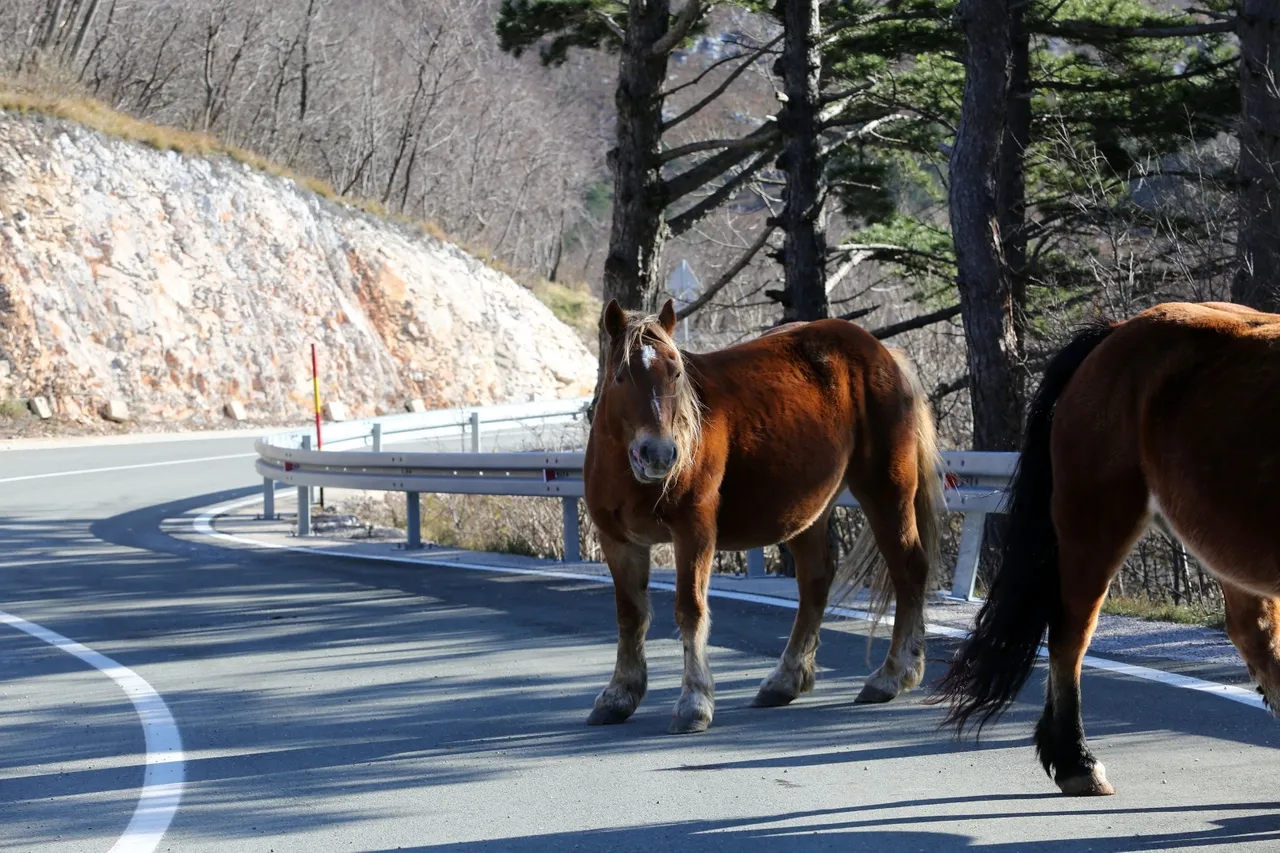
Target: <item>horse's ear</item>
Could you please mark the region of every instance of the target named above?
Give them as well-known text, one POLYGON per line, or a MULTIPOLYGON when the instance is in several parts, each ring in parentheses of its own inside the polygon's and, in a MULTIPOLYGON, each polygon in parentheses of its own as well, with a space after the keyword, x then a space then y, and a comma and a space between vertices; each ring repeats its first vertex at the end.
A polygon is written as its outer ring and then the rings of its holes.
POLYGON ((672 299, 668 299, 663 306, 658 317, 660 323, 668 335, 673 335, 676 327, 677 319, 673 301, 672 299))
POLYGON ((626 315, 616 299, 611 299, 603 311, 603 321, 604 329, 611 339, 616 339, 626 326, 626 315))

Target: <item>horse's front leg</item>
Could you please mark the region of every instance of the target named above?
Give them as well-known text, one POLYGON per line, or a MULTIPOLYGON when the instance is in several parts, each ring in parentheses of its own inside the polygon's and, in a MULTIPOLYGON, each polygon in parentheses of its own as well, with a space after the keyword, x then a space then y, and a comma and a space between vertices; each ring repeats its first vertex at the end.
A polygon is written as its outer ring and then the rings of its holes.
POLYGON ((645 637, 651 620, 651 612, 647 586, 650 572, 650 548, 611 539, 601 532, 599 538, 614 583, 618 628, 618 641, 615 671, 611 680, 598 696, 588 720, 588 725, 620 724, 632 715, 645 695, 647 688, 647 666, 644 648, 645 637))
POLYGON ((714 710, 714 681, 707 658, 706 649, 710 626, 710 617, 707 595, 715 548, 715 513, 703 513, 692 521, 673 529, 676 571, 675 615, 682 637, 684 656, 684 666, 681 695, 675 705, 669 733, 693 733, 705 731, 711 723, 714 710))

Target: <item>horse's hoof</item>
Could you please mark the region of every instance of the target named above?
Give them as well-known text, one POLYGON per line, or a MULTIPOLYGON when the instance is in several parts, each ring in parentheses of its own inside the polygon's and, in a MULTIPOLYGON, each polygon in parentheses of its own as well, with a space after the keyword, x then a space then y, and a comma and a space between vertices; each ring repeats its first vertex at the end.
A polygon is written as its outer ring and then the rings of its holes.
POLYGON ((751 707, 777 707, 784 706, 792 702, 797 697, 775 689, 769 688, 761 688, 751 703, 751 707))
POLYGON ((609 706, 598 706, 593 709, 588 718, 587 724, 591 726, 619 724, 625 722, 635 712, 609 706))
POLYGON ((668 730, 668 734, 688 734, 701 733, 707 731, 712 720, 695 717, 687 718, 677 717, 673 717, 668 730))
POLYGON ((1092 772, 1056 780, 1063 794, 1069 796, 1106 796, 1116 794, 1115 789, 1106 779, 1103 767, 1099 763, 1092 772))
POLYGON ((855 704, 879 704, 888 702, 895 698, 896 694, 887 691, 868 682, 855 700, 855 704))

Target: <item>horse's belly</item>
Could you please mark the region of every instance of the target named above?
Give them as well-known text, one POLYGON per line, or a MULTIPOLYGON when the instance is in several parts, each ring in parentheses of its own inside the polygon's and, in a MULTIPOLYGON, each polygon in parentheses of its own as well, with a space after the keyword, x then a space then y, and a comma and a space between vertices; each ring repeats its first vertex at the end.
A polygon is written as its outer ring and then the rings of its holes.
POLYGON ((842 471, 837 470, 820 479, 783 481, 771 484, 759 484, 754 487, 722 490, 717 533, 718 547, 724 550, 743 550, 775 544, 788 540, 809 527, 823 512, 843 487, 842 471))

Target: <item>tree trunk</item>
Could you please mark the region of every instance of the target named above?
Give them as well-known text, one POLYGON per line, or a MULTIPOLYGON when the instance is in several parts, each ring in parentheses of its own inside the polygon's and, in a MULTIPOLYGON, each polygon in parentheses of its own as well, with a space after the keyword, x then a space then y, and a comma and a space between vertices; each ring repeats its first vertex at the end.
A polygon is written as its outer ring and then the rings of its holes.
POLYGON ((1265 311, 1280 312, 1280 5, 1273 0, 1245 0, 1239 22, 1240 47, 1241 117, 1239 128, 1240 221, 1237 248, 1238 268, 1232 286, 1232 301, 1265 311))
MULTIPOLYGON (((1023 19, 1025 4, 1016 3, 1011 8, 1009 83, 1006 98, 1005 127, 1001 144, 996 192, 997 218, 1013 308, 1013 327, 1019 356, 1024 350, 1024 338, 1027 284, 1028 280, 1025 178, 1025 154, 1030 141, 1032 117, 1029 51, 1030 41, 1023 19)), ((1017 389, 1019 401, 1024 400, 1020 384, 1017 389)))
POLYGON ((777 118, 783 141, 783 149, 776 166, 786 174, 785 203, 779 222, 786 235, 778 257, 784 265, 785 283, 782 293, 770 292, 783 303, 783 322, 816 320, 829 316, 826 288, 825 195, 824 170, 819 141, 819 115, 821 104, 821 34, 819 0, 778 0, 773 12, 784 24, 783 52, 774 65, 774 73, 782 78, 786 100, 777 118))
POLYGON ((959 296, 967 346, 975 450, 1012 451, 1018 449, 1021 424, 1021 407, 1017 387, 1018 344, 1012 288, 1006 264, 1001 256, 996 187, 1001 142, 1005 133, 1005 112, 1011 62, 1012 20, 1007 0, 961 0, 959 11, 967 47, 965 59, 966 72, 961 115, 949 169, 949 207, 957 260, 959 296))
MULTIPOLYGON (((614 176, 614 188, 609 252, 603 270, 603 302, 616 299, 625 310, 653 312, 656 308, 660 254, 665 235, 664 210, 666 203, 662 180, 660 152, 663 101, 661 90, 667 73, 668 53, 653 50, 656 43, 668 32, 670 0, 630 0, 625 39, 620 51, 619 73, 615 96, 616 111, 616 147, 609 152, 608 160, 614 176)), ((607 352, 607 335, 600 320, 600 366, 596 392, 598 398, 607 352)))

